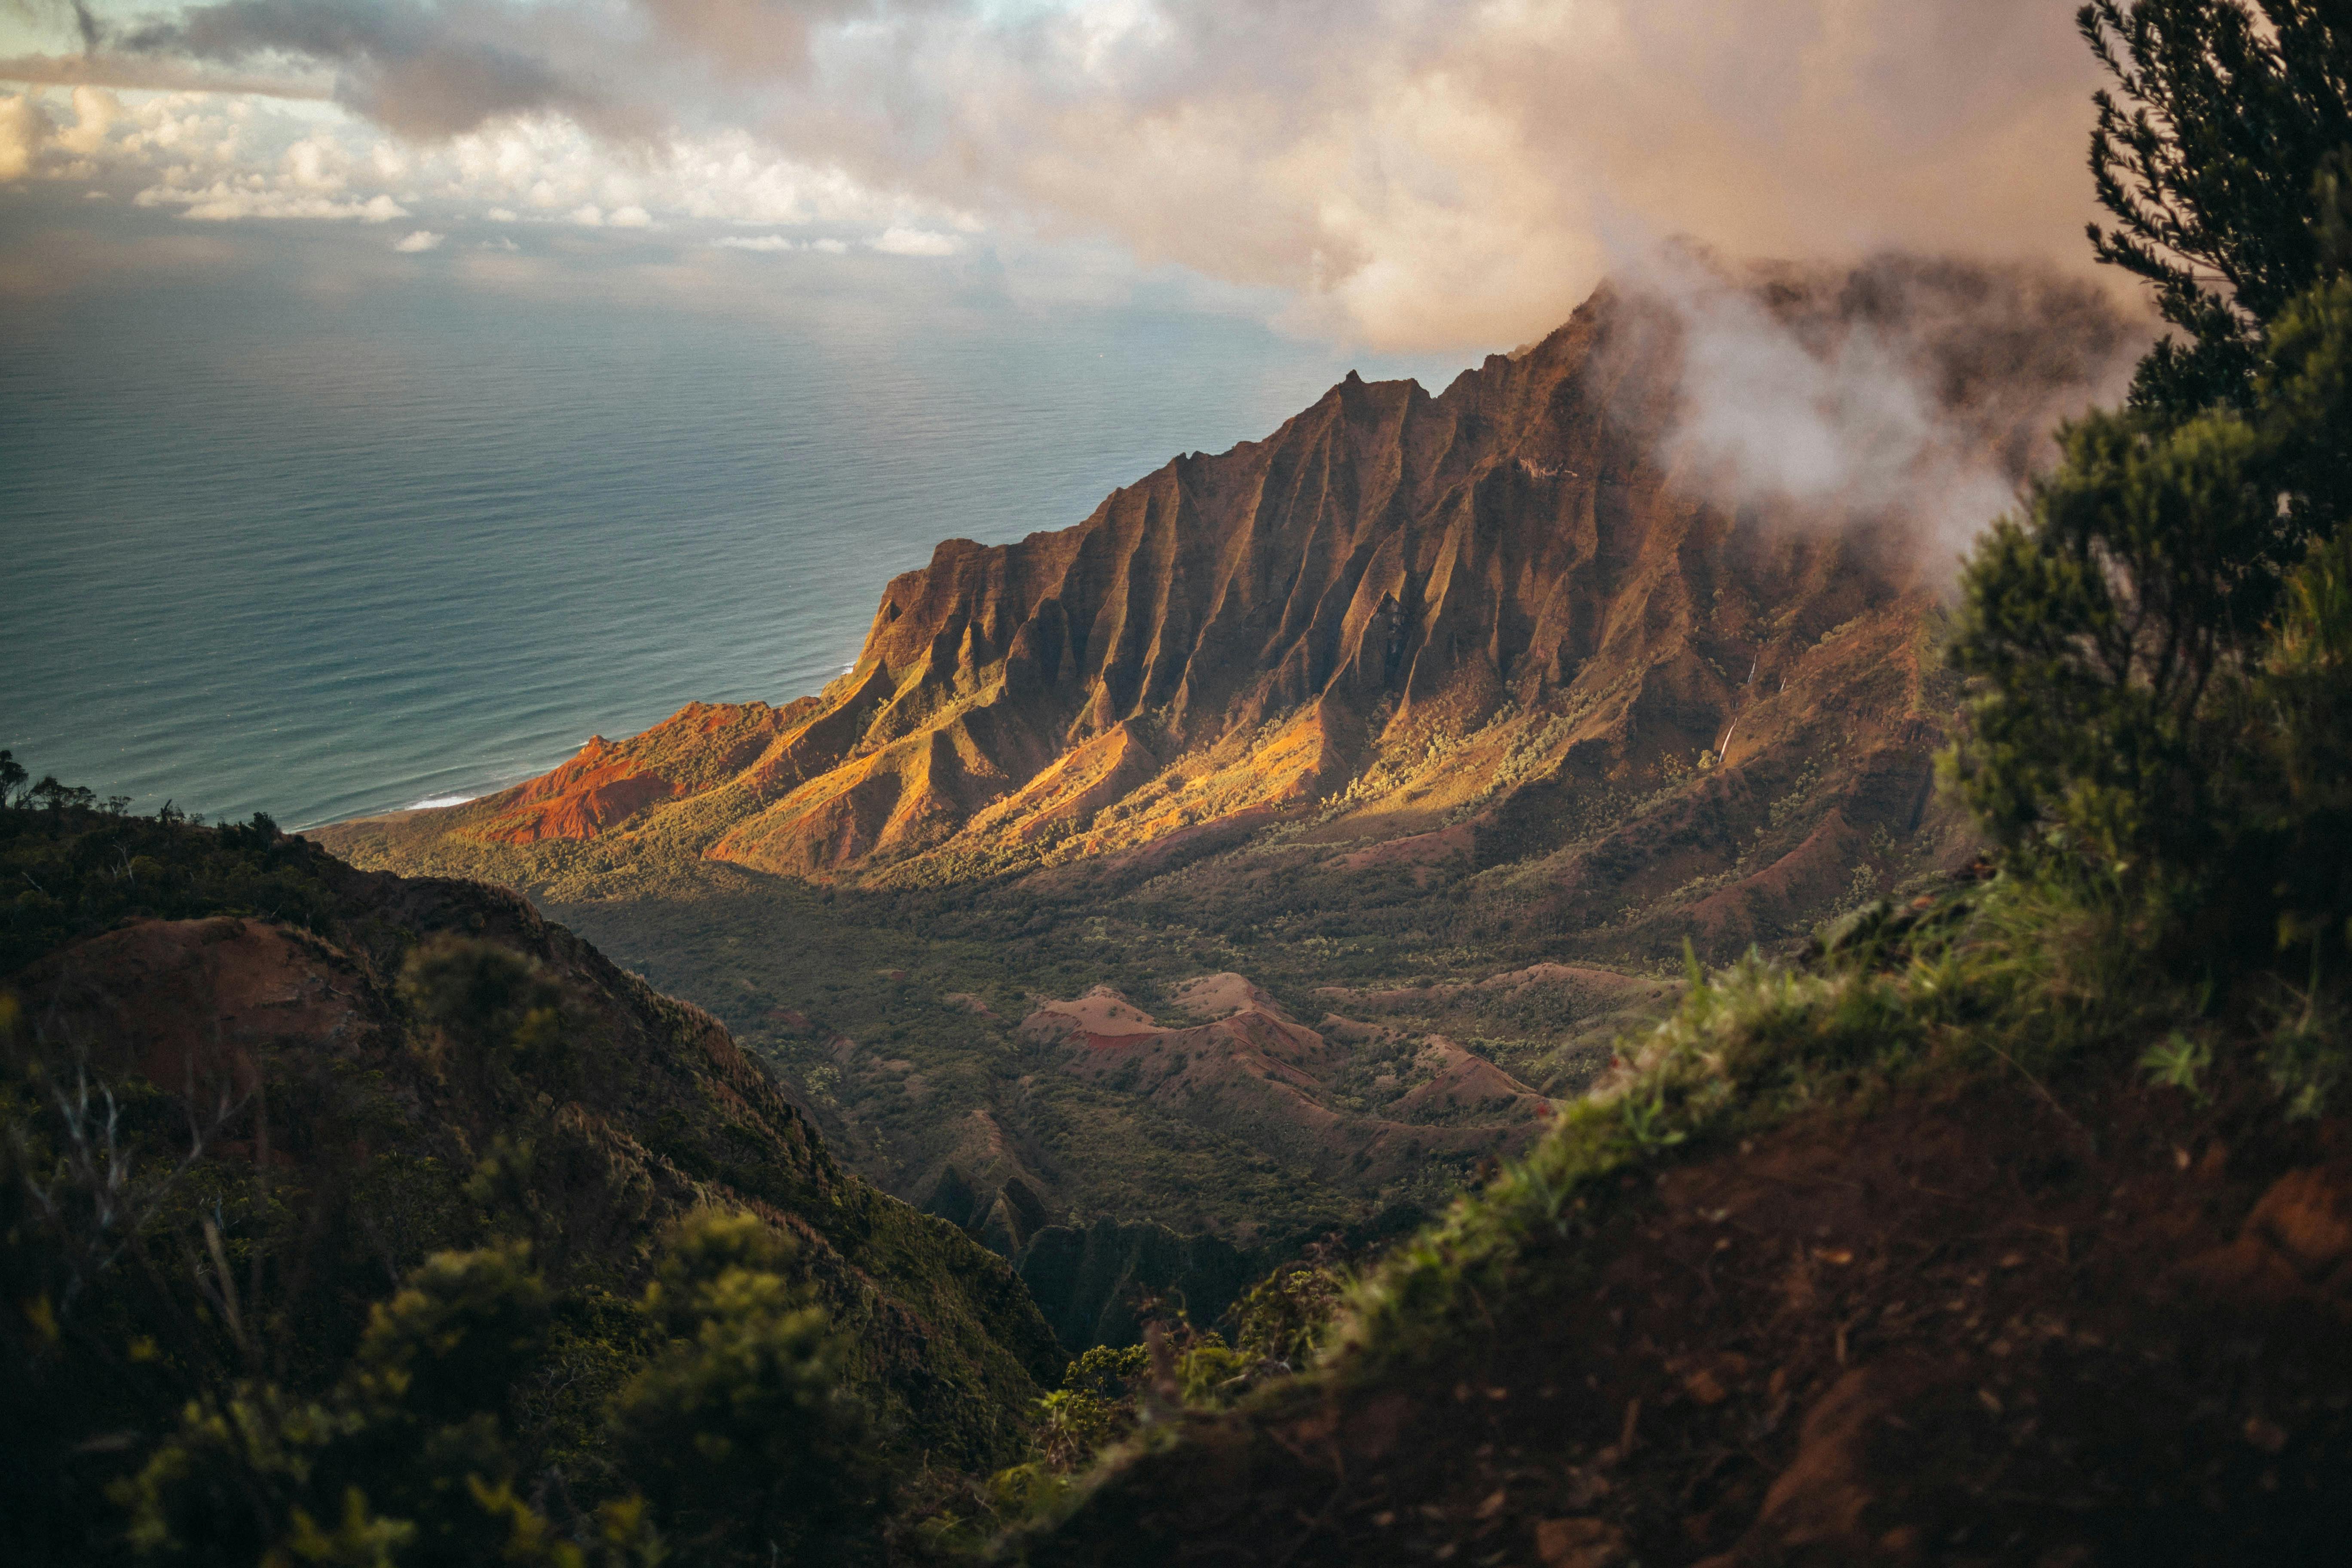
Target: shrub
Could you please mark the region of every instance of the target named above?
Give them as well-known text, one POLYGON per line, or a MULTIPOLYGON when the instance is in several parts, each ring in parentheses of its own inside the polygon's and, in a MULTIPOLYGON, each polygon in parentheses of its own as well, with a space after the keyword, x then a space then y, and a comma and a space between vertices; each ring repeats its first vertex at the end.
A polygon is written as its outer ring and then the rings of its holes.
POLYGON ((643 1300, 643 1311, 673 1340, 621 1394, 614 1415, 620 1468, 640 1487, 666 1536, 710 1563, 843 1563, 871 1550, 885 1498, 882 1479, 865 1447, 866 1414, 840 1385, 837 1348, 824 1313, 783 1275, 794 1254, 791 1241, 751 1215, 707 1211, 680 1225, 643 1300))

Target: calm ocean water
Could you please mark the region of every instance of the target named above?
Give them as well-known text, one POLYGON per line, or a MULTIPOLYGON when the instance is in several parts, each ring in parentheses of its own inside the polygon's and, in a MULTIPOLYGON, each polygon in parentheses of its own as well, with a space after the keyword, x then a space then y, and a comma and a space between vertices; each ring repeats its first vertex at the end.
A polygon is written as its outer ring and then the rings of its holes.
POLYGON ((443 283, 334 301, 260 273, 229 281, 101 291, 28 312, 0 338, 0 595, 9 635, 0 658, 0 741, 32 768, 137 802, 300 826, 496 789, 562 761, 591 733, 632 734, 693 699, 782 700, 816 689, 853 658, 885 582, 954 534, 994 542, 1078 521, 1104 493, 1173 456, 1268 433, 1356 363, 1369 376, 1417 374, 1433 388, 1458 364, 1347 359, 1236 317, 1129 306, 1024 312, 993 301, 838 292, 756 312, 589 301, 523 303, 443 283))

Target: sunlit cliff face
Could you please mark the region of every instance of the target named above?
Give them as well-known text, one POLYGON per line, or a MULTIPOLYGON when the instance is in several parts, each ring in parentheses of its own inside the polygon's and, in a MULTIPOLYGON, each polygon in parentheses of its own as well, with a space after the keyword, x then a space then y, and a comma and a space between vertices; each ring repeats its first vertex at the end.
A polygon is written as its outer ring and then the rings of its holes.
POLYGON ((1733 255, 1847 256, 1885 247, 2071 258, 2089 202, 2079 158, 2094 67, 2053 0, 635 0, 603 6, 396 0, 246 0, 174 8, 18 0, 0 35, 0 239, 22 271, 36 236, 29 194, 89 191, 146 209, 152 226, 280 219, 371 226, 421 256, 449 236, 458 248, 591 230, 646 246, 783 253, 814 246, 911 258, 1104 245, 1128 272, 1170 264, 1233 286, 1296 329, 1389 348, 1498 347, 1547 331, 1608 273, 1669 237, 1691 237, 1733 255))

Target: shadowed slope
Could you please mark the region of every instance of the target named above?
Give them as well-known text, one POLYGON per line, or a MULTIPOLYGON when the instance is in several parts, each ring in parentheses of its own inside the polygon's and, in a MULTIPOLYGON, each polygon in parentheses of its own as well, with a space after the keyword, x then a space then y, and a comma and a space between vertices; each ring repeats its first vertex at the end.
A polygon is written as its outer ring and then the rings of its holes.
MULTIPOLYGON (((1055 1371, 1058 1348, 1011 1270, 953 1227, 921 1215, 844 1170, 785 1089, 706 1011, 659 994, 511 892, 475 883, 357 872, 298 837, 83 812, 0 810, 0 846, 10 864, 51 889, 47 910, 14 910, 0 963, 0 1087, 20 1106, 85 1073, 139 1112, 123 1124, 143 1170, 184 1144, 217 1100, 224 1119, 184 1172, 194 1191, 218 1194, 273 1183, 268 1205, 226 1210, 229 1244, 273 1259, 271 1310, 307 1326, 301 1354, 341 1354, 374 1296, 435 1250, 478 1245, 493 1222, 520 1226, 551 1279, 626 1296, 643 1287, 658 1236, 680 1216, 709 1206, 746 1209, 798 1241, 794 1268, 848 1337, 844 1371, 907 1447, 983 1465, 1013 1451, 1036 1382, 1055 1371), (509 1047, 436 1021, 403 974, 412 958, 457 941, 530 975, 541 1028, 509 1047)), ((624 1358, 577 1394, 591 1431, 624 1358)), ((175 1239, 161 1228, 148 1240, 168 1256, 175 1239)))

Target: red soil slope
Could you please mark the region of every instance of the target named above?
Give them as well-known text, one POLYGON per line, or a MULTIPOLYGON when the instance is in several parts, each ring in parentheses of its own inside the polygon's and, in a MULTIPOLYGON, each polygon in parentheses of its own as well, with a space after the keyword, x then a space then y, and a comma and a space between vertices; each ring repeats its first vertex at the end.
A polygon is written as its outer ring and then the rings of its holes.
POLYGON ((1071 1001, 1045 1001, 1020 1025, 1025 1039, 1060 1047, 1058 1066, 1074 1076, 1135 1093, 1162 1110, 1235 1136, 1323 1178, 1381 1182, 1438 1160, 1522 1152, 1556 1110, 1554 1103, 1485 1059, 1436 1035, 1408 1041, 1396 1032, 1331 1016, 1317 1029, 1300 1024, 1240 975, 1219 974, 1198 979, 1178 991, 1178 1004, 1208 1022, 1164 1027, 1117 992, 1099 986, 1071 1001))
POLYGON ((2341 1119, 2296 1126, 2200 1110, 2182 1095, 2121 1079, 2069 1092, 2069 1112, 2017 1079, 1905 1099, 1865 1119, 1825 1115, 1621 1186, 1579 1208, 1557 1246, 1530 1240, 1518 1290, 1485 1302, 1492 1320, 1387 1368, 1297 1388, 1233 1415, 1195 1416, 1092 1489, 1074 1519, 1019 1556, 1033 1568, 1139 1563, 1320 1564, 1504 1563, 1573 1568, 2027 1564, 2271 1563, 2339 1561, 2347 1531, 2341 1483, 2352 1454, 2352 1156, 2341 1119))

